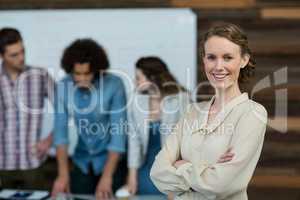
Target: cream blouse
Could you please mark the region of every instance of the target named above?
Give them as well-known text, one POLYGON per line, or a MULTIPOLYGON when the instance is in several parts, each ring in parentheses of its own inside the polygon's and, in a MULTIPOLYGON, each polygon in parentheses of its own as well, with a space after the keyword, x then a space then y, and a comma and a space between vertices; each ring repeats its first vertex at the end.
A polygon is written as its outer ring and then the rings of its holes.
POLYGON ((186 113, 178 123, 173 133, 168 137, 164 146, 157 156, 150 173, 151 178, 156 187, 162 192, 167 194, 171 192, 175 194, 177 199, 189 200, 193 199, 198 200, 247 200, 247 186, 253 174, 259 158, 263 144, 267 120, 267 112, 263 106, 249 99, 247 93, 243 93, 226 104, 223 110, 217 114, 216 118, 209 124, 207 124, 209 109, 213 101, 195 104, 191 104, 186 113), (224 163, 216 163, 219 159, 231 146, 234 156, 231 161, 224 163), (173 167, 174 162, 181 159, 188 162, 177 168, 173 167))

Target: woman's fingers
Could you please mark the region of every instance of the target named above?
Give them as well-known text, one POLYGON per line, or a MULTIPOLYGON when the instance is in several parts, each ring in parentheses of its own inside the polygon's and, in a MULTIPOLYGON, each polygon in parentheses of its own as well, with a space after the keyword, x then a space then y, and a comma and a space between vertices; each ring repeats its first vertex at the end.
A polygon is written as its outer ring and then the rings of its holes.
POLYGON ((227 159, 222 159, 217 162, 218 163, 224 163, 228 162, 232 160, 232 158, 225 158, 227 159))
POLYGON ((218 162, 218 163, 222 163, 231 161, 233 157, 225 157, 227 158, 220 159, 218 162))
POLYGON ((220 158, 221 160, 221 158, 232 157, 234 156, 234 153, 225 153, 227 154, 223 154, 220 158))
POLYGON ((230 152, 231 150, 231 148, 227 150, 227 152, 220 157, 217 163, 221 163, 228 162, 232 160, 234 156, 234 153, 230 152))

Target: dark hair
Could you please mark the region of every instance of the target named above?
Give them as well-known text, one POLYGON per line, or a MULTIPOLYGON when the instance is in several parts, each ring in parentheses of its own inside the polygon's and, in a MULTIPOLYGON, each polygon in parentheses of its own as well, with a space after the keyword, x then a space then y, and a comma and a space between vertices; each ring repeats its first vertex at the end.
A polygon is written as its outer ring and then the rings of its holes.
POLYGON ((98 77, 101 73, 105 72, 109 67, 109 63, 108 58, 105 51, 102 46, 101 46, 95 41, 91 39, 77 39, 68 46, 64 51, 63 55, 61 59, 61 65, 65 72, 69 74, 73 72, 74 65, 77 63, 89 63, 90 65, 90 70, 94 75, 94 77, 98 77))
POLYGON ((0 54, 4 54, 6 46, 14 44, 20 41, 22 41, 22 38, 20 33, 17 29, 11 28, 4 28, 0 30, 0 54))
POLYGON ((152 56, 148 57, 143 57, 139 59, 136 63, 136 68, 141 70, 148 80, 155 84, 158 88, 164 97, 165 96, 178 93, 181 91, 186 91, 186 89, 181 85, 178 82, 173 75, 172 75, 167 66, 160 58, 152 56))
POLYGON ((251 57, 249 61, 245 67, 240 69, 239 80, 240 83, 248 81, 254 74, 255 64, 256 64, 254 59, 253 58, 252 53, 249 47, 247 35, 245 33, 239 26, 233 24, 227 23, 223 23, 212 27, 207 31, 202 39, 200 47, 201 55, 203 58, 205 54, 205 51, 204 46, 206 41, 210 38, 214 36, 217 36, 225 38, 239 46, 241 50, 241 55, 243 56, 247 54, 251 57))

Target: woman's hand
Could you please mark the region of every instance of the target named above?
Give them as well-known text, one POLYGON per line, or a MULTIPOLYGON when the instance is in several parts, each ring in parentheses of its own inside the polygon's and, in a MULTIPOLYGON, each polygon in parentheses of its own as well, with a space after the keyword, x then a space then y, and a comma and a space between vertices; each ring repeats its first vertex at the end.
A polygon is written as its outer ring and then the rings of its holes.
POLYGON ((172 165, 177 169, 178 168, 182 165, 189 162, 185 161, 186 160, 178 160, 172 165))
MULTIPOLYGON (((217 163, 223 163, 228 162, 232 160, 234 156, 234 153, 230 152, 232 151, 232 148, 229 148, 219 159, 217 163)), ((188 162, 184 160, 179 160, 177 161, 172 165, 176 168, 176 169, 180 167, 182 165, 188 162)))
POLYGON ((230 152, 232 151, 232 148, 229 148, 219 159, 217 163, 223 163, 228 162, 232 160, 234 156, 234 153, 230 152))
POLYGON ((137 170, 135 169, 130 169, 127 182, 127 186, 126 186, 128 190, 131 195, 135 195, 137 191, 138 182, 137 177, 137 170))

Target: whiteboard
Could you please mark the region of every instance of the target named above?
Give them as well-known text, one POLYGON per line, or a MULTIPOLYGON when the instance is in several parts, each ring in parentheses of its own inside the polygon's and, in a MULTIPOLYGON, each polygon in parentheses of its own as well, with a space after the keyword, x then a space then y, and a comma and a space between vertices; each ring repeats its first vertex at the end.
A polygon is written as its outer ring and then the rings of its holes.
MULTIPOLYGON (((91 38, 99 42, 107 51, 112 71, 116 72, 123 78, 128 93, 133 90, 134 79, 134 64, 141 56, 159 56, 165 61, 179 82, 192 92, 196 88, 197 46, 197 32, 196 15, 189 9, 81 9, 69 10, 12 10, 0 12, 0 28, 7 27, 13 27, 18 29, 22 33, 26 51, 26 63, 33 66, 45 67, 57 81, 64 76, 64 72, 60 68, 60 60, 62 53, 66 46, 76 39, 81 38, 91 38), (127 75, 131 76, 131 81, 125 80, 127 75)), ((51 130, 53 122, 51 113, 45 113, 46 121, 43 131, 45 136, 51 130)))

